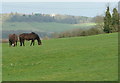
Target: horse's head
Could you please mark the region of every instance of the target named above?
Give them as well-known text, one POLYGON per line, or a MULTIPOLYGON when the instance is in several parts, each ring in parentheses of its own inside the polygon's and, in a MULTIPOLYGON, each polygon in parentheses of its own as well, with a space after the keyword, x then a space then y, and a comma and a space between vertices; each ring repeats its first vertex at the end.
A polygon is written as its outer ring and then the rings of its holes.
POLYGON ((12 44, 13 48, 15 45, 16 44, 12 44))
POLYGON ((42 43, 38 35, 37 36, 38 45, 42 45, 42 43))
POLYGON ((16 45, 16 43, 12 43, 12 46, 15 47, 16 45))
POLYGON ((38 45, 42 45, 42 44, 41 40, 39 43, 38 41, 38 45))

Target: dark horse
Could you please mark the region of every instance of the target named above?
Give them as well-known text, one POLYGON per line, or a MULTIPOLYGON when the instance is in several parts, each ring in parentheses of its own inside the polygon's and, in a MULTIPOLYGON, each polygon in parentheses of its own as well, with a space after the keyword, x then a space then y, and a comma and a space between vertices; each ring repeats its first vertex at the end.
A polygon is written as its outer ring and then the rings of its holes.
POLYGON ((29 41, 30 39, 31 41, 30 47, 33 43, 34 46, 34 41, 37 40, 38 41, 38 45, 42 45, 42 43, 39 37, 36 33, 33 32, 29 33, 24 33, 19 35, 20 45, 21 47, 22 45, 25 46, 24 41, 27 40, 29 41))
POLYGON ((17 46, 18 36, 15 34, 9 34, 9 46, 17 46))

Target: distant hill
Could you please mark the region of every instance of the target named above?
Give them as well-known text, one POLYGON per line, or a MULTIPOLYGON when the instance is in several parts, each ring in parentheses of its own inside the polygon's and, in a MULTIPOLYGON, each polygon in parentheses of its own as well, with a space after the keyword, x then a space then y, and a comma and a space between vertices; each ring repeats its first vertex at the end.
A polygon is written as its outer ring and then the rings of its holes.
POLYGON ((47 15, 49 14, 36 14, 28 15, 15 13, 12 13, 8 14, 2 14, 3 18, 2 27, 2 34, 3 32, 2 38, 8 38, 8 36, 10 33, 14 33, 19 34, 25 32, 29 32, 33 31, 37 33, 42 37, 49 36, 47 37, 51 37, 52 35, 52 33, 56 33, 63 32, 69 30, 81 28, 82 29, 88 29, 94 26, 96 24, 92 22, 92 20, 93 18, 78 16, 62 15, 60 15, 56 14, 58 15, 53 14, 47 15))
POLYGON ((24 14, 14 13, 10 13, 12 14, 8 14, 11 15, 8 17, 10 18, 5 21, 10 22, 52 22, 61 23, 72 24, 87 23, 92 21, 92 18, 91 17, 79 16, 64 15, 54 14, 41 14, 37 13, 33 14, 24 14))
POLYGON ((94 26, 95 24, 96 23, 91 23, 77 24, 65 24, 52 22, 46 23, 31 22, 4 22, 2 26, 2 29, 3 33, 2 31, 3 35, 2 34, 3 38, 8 38, 8 36, 10 33, 14 33, 19 34, 25 32, 29 32, 33 31, 37 33, 42 37, 49 36, 47 37, 51 37, 52 32, 53 33, 57 33, 62 32, 69 30, 81 28, 82 29, 88 29, 94 26))

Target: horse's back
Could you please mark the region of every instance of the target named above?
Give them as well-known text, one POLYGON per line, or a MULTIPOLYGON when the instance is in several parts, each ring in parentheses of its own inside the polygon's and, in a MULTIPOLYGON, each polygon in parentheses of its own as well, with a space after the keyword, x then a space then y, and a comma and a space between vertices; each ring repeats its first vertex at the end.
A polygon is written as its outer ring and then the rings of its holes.
POLYGON ((30 32, 32 33, 23 33, 19 35, 19 38, 23 39, 28 40, 34 39, 36 35, 34 32, 30 32))

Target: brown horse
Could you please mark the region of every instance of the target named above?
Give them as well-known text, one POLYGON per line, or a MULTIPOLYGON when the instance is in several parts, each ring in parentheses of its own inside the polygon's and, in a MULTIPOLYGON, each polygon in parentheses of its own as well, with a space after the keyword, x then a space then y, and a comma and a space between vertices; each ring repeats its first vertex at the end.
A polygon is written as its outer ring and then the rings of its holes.
POLYGON ((9 46, 17 46, 18 36, 15 34, 9 34, 9 46))
POLYGON ((34 41, 37 40, 38 41, 38 45, 42 45, 42 43, 39 37, 36 33, 32 32, 30 33, 24 33, 19 35, 20 45, 21 47, 22 45, 25 46, 24 41, 27 40, 29 41, 30 39, 31 41, 30 47, 33 43, 33 47, 34 45, 34 41))

